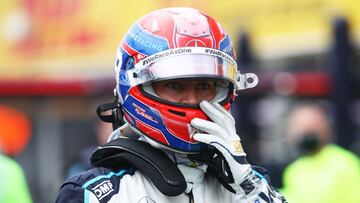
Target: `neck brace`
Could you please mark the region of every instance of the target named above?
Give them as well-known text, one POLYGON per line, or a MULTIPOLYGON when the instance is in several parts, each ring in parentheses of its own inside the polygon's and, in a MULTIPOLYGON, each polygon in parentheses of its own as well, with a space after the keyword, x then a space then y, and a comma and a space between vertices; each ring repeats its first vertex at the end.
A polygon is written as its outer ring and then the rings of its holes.
POLYGON ((119 166, 124 167, 135 168, 151 180, 157 189, 165 195, 170 196, 175 196, 179 195, 185 191, 187 187, 184 176, 183 175, 177 166, 164 152, 153 147, 149 144, 145 142, 122 137, 111 141, 103 146, 97 148, 93 153, 90 159, 93 166, 109 168, 115 170, 119 169, 119 166))

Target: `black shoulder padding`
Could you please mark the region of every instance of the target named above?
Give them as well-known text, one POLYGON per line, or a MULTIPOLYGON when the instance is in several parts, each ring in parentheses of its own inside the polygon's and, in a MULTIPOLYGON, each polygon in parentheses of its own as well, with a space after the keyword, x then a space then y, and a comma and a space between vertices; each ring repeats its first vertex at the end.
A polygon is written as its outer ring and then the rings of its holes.
POLYGON ((108 143, 101 147, 98 147, 93 153, 90 159, 92 164, 97 167, 105 167, 114 169, 123 163, 134 167, 150 179, 160 192, 168 196, 176 196, 184 192, 186 188, 186 182, 184 177, 176 165, 164 152, 153 147, 149 144, 142 141, 125 138, 119 138, 108 143))

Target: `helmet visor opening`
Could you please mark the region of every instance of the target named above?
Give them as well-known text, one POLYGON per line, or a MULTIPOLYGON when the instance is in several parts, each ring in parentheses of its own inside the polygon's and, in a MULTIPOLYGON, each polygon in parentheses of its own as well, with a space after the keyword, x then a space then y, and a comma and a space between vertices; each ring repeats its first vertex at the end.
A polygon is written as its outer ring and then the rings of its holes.
POLYGON ((129 80, 130 86, 135 86, 140 84, 144 84, 150 82, 162 80, 189 78, 197 77, 198 78, 212 78, 225 79, 233 83, 234 83, 236 75, 236 63, 233 63, 221 57, 216 56, 212 55, 200 54, 187 54, 181 55, 173 56, 158 60, 145 66, 140 67, 136 67, 133 69, 128 71, 127 74, 129 80))
MULTIPOLYGON (((140 86, 140 90, 142 94, 156 101, 174 106, 182 107, 199 108, 199 103, 203 100, 214 102, 219 102, 217 103, 223 104, 229 101, 231 97, 233 90, 233 84, 228 81, 229 80, 214 78, 198 78, 194 78, 172 79, 168 80, 156 81, 152 83, 148 83, 140 86), (190 88, 190 90, 176 90, 171 87, 169 91, 167 85, 173 83, 177 84, 181 86, 188 85, 190 88), (204 90, 196 91, 198 83, 200 86, 205 85, 205 86, 210 85, 209 90, 204 90), (159 88, 159 83, 161 88, 166 89, 160 95, 159 88), (185 102, 189 97, 196 101, 190 102, 185 102), (189 91, 194 91, 191 93, 187 92, 189 91), (196 97, 194 94, 195 91, 196 97)), ((178 87, 181 89, 184 87, 178 87)))

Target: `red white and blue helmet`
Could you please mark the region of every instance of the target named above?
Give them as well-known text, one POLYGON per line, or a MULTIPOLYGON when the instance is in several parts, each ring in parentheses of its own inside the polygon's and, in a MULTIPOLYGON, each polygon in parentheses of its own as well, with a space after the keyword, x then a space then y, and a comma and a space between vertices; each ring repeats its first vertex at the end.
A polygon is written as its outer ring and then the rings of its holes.
POLYGON ((191 136, 196 132, 190 125, 191 120, 196 117, 205 119, 209 119, 197 105, 180 104, 168 101, 158 97, 152 88, 151 82, 164 80, 193 78, 212 79, 216 81, 216 95, 213 100, 219 103, 229 110, 231 103, 235 97, 235 90, 252 87, 257 84, 257 76, 251 73, 243 74, 238 73, 233 46, 229 36, 223 29, 220 24, 211 17, 198 10, 190 8, 165 8, 150 13, 139 19, 129 30, 124 37, 118 49, 115 63, 116 77, 116 93, 122 106, 125 120, 138 132, 151 142, 177 152, 188 153, 198 153, 204 149, 205 145, 196 141, 191 136), (248 77, 252 77, 252 83, 248 82, 248 77))

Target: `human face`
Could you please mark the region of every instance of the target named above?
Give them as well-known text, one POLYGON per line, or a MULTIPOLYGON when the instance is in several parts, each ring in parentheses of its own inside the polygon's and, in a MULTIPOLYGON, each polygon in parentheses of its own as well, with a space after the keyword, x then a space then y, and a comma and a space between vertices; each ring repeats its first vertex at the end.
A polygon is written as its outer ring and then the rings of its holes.
POLYGON ((194 105, 198 104, 203 100, 211 101, 215 97, 216 93, 216 85, 215 81, 211 80, 183 80, 177 79, 175 80, 169 80, 154 82, 153 85, 154 92, 160 97, 168 101, 183 104, 187 104, 194 105))
POLYGON ((324 111, 319 107, 315 105, 309 105, 301 106, 297 107, 290 112, 292 113, 289 114, 287 131, 286 136, 287 142, 292 145, 295 145, 305 138, 303 137, 309 134, 307 133, 312 133, 321 143, 325 143, 330 142, 331 138, 331 128, 327 117, 324 111))

